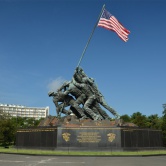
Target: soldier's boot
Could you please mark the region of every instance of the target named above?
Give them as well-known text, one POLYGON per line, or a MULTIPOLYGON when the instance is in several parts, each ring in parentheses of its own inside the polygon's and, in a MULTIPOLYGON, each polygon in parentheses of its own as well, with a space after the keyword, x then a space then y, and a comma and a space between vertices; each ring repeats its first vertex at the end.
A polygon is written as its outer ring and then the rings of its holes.
POLYGON ((79 112, 79 113, 81 117, 80 119, 82 120, 83 119, 87 119, 87 117, 81 109, 79 112))
POLYGON ((104 117, 104 120, 109 120, 111 118, 109 117, 104 117))
POLYGON ((72 111, 71 110, 67 110, 69 111, 65 114, 68 115, 72 114, 72 111))
POLYGON ((115 115, 115 119, 120 119, 120 116, 117 112, 115 115))
POLYGON ((80 116, 83 116, 79 119, 81 120, 89 118, 84 114, 80 116))
POLYGON ((102 118, 106 120, 109 120, 111 118, 106 114, 102 113, 102 118))
POLYGON ((94 121, 98 120, 102 120, 103 118, 99 115, 95 115, 92 117, 94 121))
POLYGON ((112 108, 111 109, 112 111, 111 112, 115 117, 115 119, 120 119, 120 115, 112 108))

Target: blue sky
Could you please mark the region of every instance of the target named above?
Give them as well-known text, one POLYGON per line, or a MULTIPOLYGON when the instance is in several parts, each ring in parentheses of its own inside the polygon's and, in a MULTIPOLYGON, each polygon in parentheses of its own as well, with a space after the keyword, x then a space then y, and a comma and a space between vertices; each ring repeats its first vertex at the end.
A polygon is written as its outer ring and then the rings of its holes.
POLYGON ((128 43, 123 42, 115 33, 99 27, 97 27, 80 66, 81 66, 89 77, 93 77, 109 105, 113 107, 120 115, 126 114, 130 115, 138 111, 146 115, 157 114, 162 117, 162 104, 166 103, 166 78, 165 74, 166 68, 166 8, 166 1, 162 0, 64 0, 0 0, 0 96, 0 103, 23 105, 33 107, 43 107, 50 106, 50 115, 55 115, 55 107, 51 98, 48 97, 48 91, 57 88, 63 81, 71 79, 90 34, 96 22, 101 9, 104 3, 106 5, 106 9, 116 17, 125 27, 131 31, 128 43))

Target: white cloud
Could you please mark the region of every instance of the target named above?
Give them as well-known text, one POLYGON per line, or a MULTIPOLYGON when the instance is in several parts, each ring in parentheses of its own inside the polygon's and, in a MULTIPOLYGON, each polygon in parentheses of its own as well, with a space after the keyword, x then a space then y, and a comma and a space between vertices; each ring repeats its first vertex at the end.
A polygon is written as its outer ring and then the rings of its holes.
POLYGON ((47 87, 48 87, 49 91, 54 91, 55 92, 66 80, 64 78, 60 77, 56 78, 55 80, 51 80, 47 87))

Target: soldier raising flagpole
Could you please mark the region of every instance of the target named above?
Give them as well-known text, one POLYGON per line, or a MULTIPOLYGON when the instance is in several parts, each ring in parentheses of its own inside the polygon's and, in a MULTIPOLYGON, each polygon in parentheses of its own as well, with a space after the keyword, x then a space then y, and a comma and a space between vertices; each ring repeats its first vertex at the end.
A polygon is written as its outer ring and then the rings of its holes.
POLYGON ((84 73, 83 69, 79 67, 85 53, 97 26, 105 28, 112 31, 116 32, 119 37, 124 41, 126 42, 128 40, 128 36, 130 32, 130 31, 123 27, 123 25, 110 13, 105 9, 105 5, 103 5, 103 6, 100 13, 96 23, 92 31, 83 51, 71 81, 64 83, 59 89, 56 93, 52 92, 48 93, 49 97, 53 95, 53 101, 56 107, 57 113, 58 115, 62 113, 66 114, 67 115, 71 113, 71 111, 81 120, 83 119, 90 118, 94 120, 99 120, 108 119, 109 117, 107 113, 103 110, 101 109, 101 105, 102 106, 108 111, 114 115, 116 119, 120 119, 120 116, 113 108, 108 105, 104 98, 104 97, 98 89, 93 79, 89 77, 84 73), (70 111, 66 111, 63 107, 67 107, 70 106, 70 111), (61 103, 62 101, 63 105, 58 103, 61 103))

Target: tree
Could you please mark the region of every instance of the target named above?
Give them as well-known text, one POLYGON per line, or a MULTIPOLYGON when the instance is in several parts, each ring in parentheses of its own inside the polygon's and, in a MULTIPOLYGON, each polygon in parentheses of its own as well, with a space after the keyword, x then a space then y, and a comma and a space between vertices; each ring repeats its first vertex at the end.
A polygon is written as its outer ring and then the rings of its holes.
POLYGON ((140 127, 148 127, 147 122, 147 118, 144 114, 143 116, 142 113, 138 112, 134 113, 131 115, 131 122, 139 126, 140 127))
POLYGON ((0 132, 1 142, 4 146, 9 145, 15 140, 16 127, 12 122, 10 119, 4 119, 6 120, 1 120, 0 123, 0 130, 1 128, 0 132))
POLYGON ((2 111, 4 110, 0 110, 0 120, 8 119, 10 116, 10 115, 4 112, 2 111))
POLYGON ((10 145, 14 140, 15 139, 15 135, 16 127, 15 128, 14 124, 11 123, 10 118, 11 116, 10 115, 3 112, 3 110, 0 110, 0 144, 6 145, 10 145))
POLYGON ((40 124, 41 119, 37 120, 35 118, 19 117, 12 117, 9 115, 5 114, 2 112, 0 112, 0 144, 4 145, 5 146, 9 145, 13 143, 14 143, 16 138, 15 139, 16 132, 18 128, 22 128, 33 127, 38 126, 39 122, 40 124))
POLYGON ((165 147, 166 145, 166 104, 163 104, 164 111, 163 112, 163 117, 162 126, 161 129, 162 127, 163 137, 163 143, 165 147))
POLYGON ((147 127, 155 129, 161 129, 162 122, 162 118, 159 118, 157 114, 152 115, 148 116, 147 121, 147 127))
POLYGON ((125 122, 131 122, 131 117, 129 115, 125 114, 121 116, 120 119, 121 119, 125 122))
POLYGON ((11 120, 14 125, 18 128, 20 128, 24 127, 25 119, 26 118, 18 117, 12 117, 11 120))

